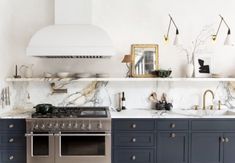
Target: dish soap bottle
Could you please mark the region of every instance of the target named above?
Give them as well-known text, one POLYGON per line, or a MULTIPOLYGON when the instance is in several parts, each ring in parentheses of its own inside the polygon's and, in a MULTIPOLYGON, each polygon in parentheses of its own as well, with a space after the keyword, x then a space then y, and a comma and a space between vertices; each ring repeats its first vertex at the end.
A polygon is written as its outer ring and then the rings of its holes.
POLYGON ((125 94, 126 93, 122 92, 121 105, 122 110, 126 110, 126 103, 125 94))

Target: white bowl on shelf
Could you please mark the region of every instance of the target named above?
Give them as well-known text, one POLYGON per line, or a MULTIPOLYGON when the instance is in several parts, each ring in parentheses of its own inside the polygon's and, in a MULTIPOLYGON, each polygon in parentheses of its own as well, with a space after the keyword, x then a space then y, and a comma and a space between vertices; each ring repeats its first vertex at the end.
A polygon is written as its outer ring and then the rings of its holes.
POLYGON ((53 76, 53 74, 48 72, 44 72, 44 77, 47 78, 52 78, 53 76))
POLYGON ((76 73, 75 76, 77 78, 88 78, 92 77, 92 74, 88 73, 76 73))
POLYGON ((69 72, 60 72, 56 74, 58 76, 56 77, 63 78, 67 78, 71 75, 70 74, 69 72))

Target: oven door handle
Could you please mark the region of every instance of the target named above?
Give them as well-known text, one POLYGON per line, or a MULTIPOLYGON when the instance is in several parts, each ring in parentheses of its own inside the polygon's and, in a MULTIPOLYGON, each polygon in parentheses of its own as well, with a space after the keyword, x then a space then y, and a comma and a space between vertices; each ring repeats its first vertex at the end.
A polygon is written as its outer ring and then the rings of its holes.
POLYGON ((65 136, 111 136, 111 134, 110 133, 100 134, 86 134, 88 133, 84 134, 62 134, 58 133, 60 134, 53 134, 58 137, 65 136))
POLYGON ((37 134, 29 133, 31 134, 26 133, 25 135, 26 137, 30 137, 43 136, 54 136, 54 134, 37 134))

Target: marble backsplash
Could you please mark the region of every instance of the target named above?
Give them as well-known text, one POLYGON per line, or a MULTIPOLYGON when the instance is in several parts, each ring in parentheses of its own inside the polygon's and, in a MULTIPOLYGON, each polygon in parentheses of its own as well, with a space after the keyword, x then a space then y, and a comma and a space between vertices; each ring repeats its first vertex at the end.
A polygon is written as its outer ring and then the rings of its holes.
MULTIPOLYGON (((113 108, 119 107, 119 93, 124 91, 126 96, 126 105, 128 109, 142 108, 145 109, 154 108, 154 105, 148 99, 149 95, 153 92, 157 93, 159 100, 163 92, 166 93, 168 101, 172 102, 174 107, 173 109, 189 109, 196 105, 202 106, 202 97, 205 90, 210 89, 216 94, 213 103, 208 94, 208 98, 207 106, 212 104, 216 106, 218 104, 218 100, 222 100, 223 107, 234 108, 235 104, 235 93, 234 91, 227 82, 155 82, 149 81, 143 82, 115 82, 70 82, 65 84, 65 86, 68 90, 68 94, 52 94, 51 88, 48 82, 26 82, 0 83, 0 88, 9 84, 11 95, 11 104, 7 109, 31 108, 37 104, 42 103, 50 103, 56 106, 79 106, 83 105, 88 106, 110 106, 113 108)), ((5 109, 0 107, 1 111, 5 109)))

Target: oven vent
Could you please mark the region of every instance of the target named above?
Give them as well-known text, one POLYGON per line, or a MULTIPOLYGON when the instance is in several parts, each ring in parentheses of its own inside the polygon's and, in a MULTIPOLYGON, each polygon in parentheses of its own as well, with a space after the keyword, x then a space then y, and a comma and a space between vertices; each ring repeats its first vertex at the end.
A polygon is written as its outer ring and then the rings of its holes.
POLYGON ((103 56, 99 55, 101 56, 34 56, 37 57, 41 58, 56 59, 107 59, 111 57, 107 56, 103 56))

